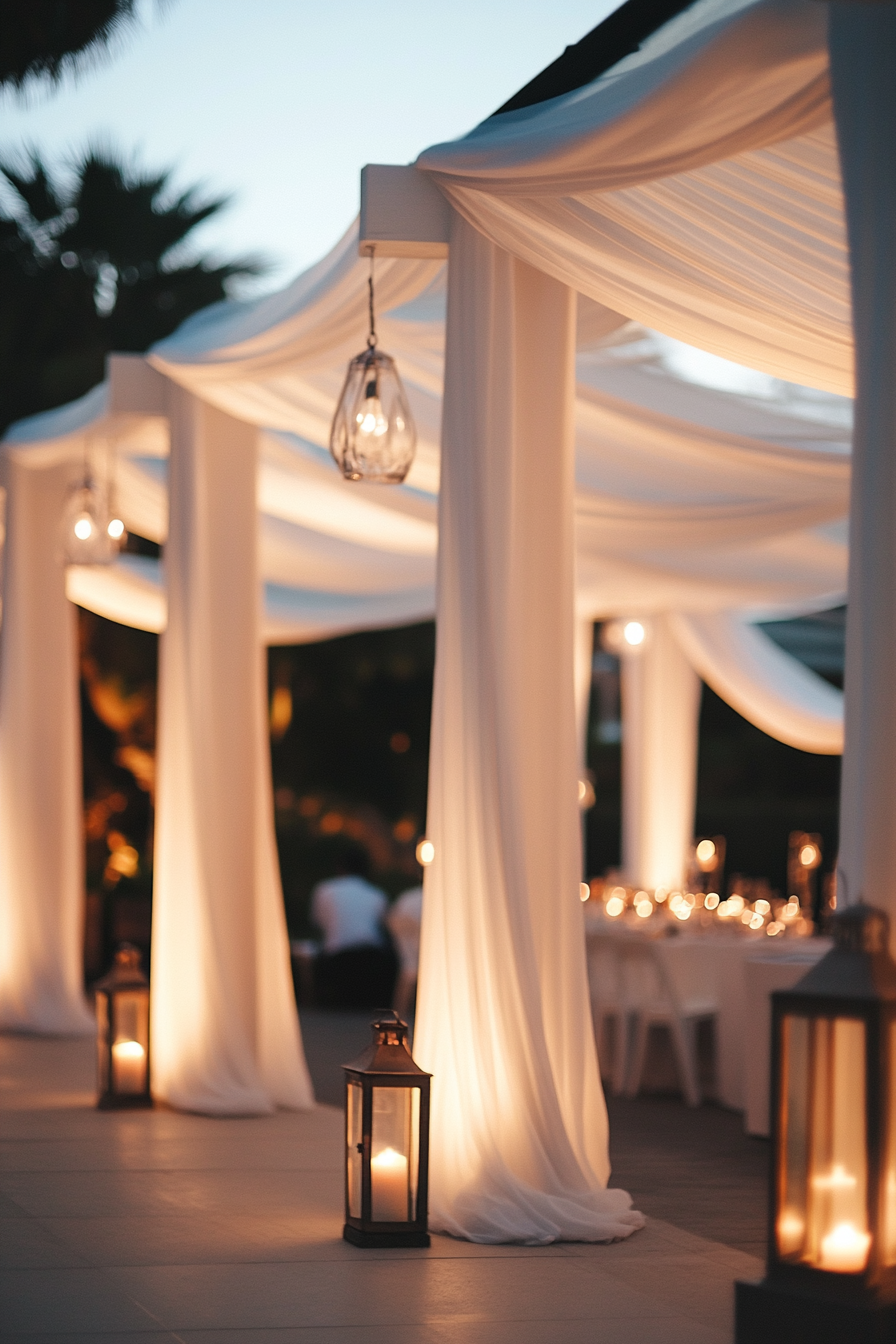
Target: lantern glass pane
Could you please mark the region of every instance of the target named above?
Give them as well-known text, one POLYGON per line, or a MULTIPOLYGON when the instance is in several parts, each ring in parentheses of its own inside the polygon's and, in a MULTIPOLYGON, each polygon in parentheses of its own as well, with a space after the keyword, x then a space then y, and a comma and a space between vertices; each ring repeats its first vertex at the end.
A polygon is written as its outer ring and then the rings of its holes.
POLYGON ((885 1151, 882 1244, 882 1257, 885 1265, 896 1265, 896 1020, 889 1023, 888 1053, 889 1057, 889 1093, 885 1100, 886 1110, 886 1147, 885 1151))
POLYGON ((778 1181, 779 1194, 776 1227, 778 1254, 784 1259, 801 1259, 804 1250, 807 1221, 808 1148, 809 1134, 807 1108, 809 1093, 811 1024, 807 1018, 789 1015, 783 1020, 781 1108, 780 1126, 781 1136, 778 1181))
POLYGON ((103 991, 97 991, 95 998, 95 1007, 97 1022, 97 1065, 98 1089, 101 1094, 109 1091, 109 1002, 108 997, 103 991))
POLYGON ((119 990, 114 997, 114 1037, 111 1050, 113 1091, 118 1094, 130 1095, 143 1093, 147 1086, 148 1052, 148 1020, 149 996, 144 988, 132 990, 119 990))
POLYGON ((363 1144, 363 1089, 361 1084, 349 1079, 347 1091, 347 1180, 349 1215, 359 1219, 362 1215, 362 1166, 363 1144))
POLYGON ((416 1191, 416 1142, 414 1134, 414 1093, 419 1098, 419 1090, 415 1088, 391 1087, 374 1087, 372 1109, 371 1176, 372 1220, 387 1222, 413 1222, 416 1191))
POLYGON ((783 1169, 779 1174, 780 1203, 776 1229, 780 1254, 824 1270, 855 1273, 865 1269, 870 1243, 867 1219, 865 1024, 861 1020, 846 1018, 791 1019, 785 1019, 782 1159, 783 1169))

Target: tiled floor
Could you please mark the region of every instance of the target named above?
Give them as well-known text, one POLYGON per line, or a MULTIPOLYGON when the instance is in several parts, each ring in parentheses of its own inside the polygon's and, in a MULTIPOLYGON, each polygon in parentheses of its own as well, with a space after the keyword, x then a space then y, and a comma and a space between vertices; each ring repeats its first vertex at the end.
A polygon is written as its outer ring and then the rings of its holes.
POLYGON ((92 1109, 92 1052, 90 1042, 40 1041, 0 1037, 0 1316, 5 1344, 159 1343, 178 1339, 185 1344, 619 1344, 729 1344, 733 1278, 759 1276, 761 1263, 742 1251, 651 1218, 645 1231, 612 1246, 484 1247, 436 1236, 430 1251, 360 1251, 341 1241, 341 1114, 327 1105, 308 1115, 281 1114, 258 1120, 215 1120, 158 1109, 147 1113, 99 1113, 92 1109))

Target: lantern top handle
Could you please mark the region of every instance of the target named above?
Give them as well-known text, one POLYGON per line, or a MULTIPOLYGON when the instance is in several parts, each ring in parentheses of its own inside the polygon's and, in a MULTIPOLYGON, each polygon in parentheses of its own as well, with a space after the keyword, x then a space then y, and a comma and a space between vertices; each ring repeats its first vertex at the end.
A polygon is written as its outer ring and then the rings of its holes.
POLYGON ((889 953, 890 922, 888 914, 884 911, 861 902, 837 912, 830 917, 829 925, 836 947, 841 950, 876 955, 889 953))
POLYGON ((142 955, 139 948, 129 943, 122 943, 116 951, 113 965, 107 974, 95 984, 95 989, 100 990, 114 989, 129 986, 148 986, 148 980, 141 966, 142 955))
POLYGON ((361 1056, 343 1067, 354 1073, 383 1074, 408 1074, 424 1077, 430 1076, 417 1067, 409 1050, 407 1041, 408 1025, 394 1009, 380 1010, 371 1025, 372 1042, 361 1056))
POLYGON ((896 965, 889 951, 889 918, 886 912, 861 902, 854 905, 838 911, 829 919, 829 928, 834 940, 834 947, 789 991, 781 992, 781 997, 789 1000, 804 997, 832 996, 839 999, 857 1001, 896 1000, 896 965))

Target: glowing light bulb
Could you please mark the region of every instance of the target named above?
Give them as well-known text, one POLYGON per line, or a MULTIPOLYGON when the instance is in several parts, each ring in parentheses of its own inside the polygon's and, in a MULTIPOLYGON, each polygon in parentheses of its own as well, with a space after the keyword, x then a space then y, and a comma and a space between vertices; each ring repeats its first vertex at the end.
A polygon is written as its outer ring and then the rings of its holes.
POLYGON ((645 636, 645 631, 644 627, 640 622, 634 621, 630 621, 624 626, 623 635, 626 642, 631 646, 635 647, 643 643, 645 636))
POLYGON ((123 536, 125 529, 123 521, 120 518, 114 517, 108 523, 107 531, 109 536, 114 540, 118 540, 123 536))
POLYGON ((625 904, 624 900, 617 896, 611 896, 606 905, 606 914, 612 918, 619 917, 625 908, 625 904))
POLYGON ((588 884, 582 881, 579 885, 579 893, 580 899, 583 903, 588 901, 590 897, 590 888, 588 884))
POLYGON ((700 841, 696 847, 696 857, 700 863, 708 863, 716 856, 716 847, 713 840, 705 839, 700 841))
POLYGON ((706 896, 704 902, 705 908, 712 910, 717 908, 720 903, 720 898, 718 893, 710 892, 706 896))
POLYGON ((92 521, 88 515, 82 514, 76 519, 73 529, 75 535, 79 540, 84 541, 89 540, 93 533, 93 525, 92 521))
POLYGON ((814 866, 818 856, 818 852, 814 844, 807 844, 801 847, 799 854, 799 860, 801 865, 808 868, 814 866))
POLYGON ((422 866, 428 866, 433 862, 435 855, 435 848, 433 843, 427 839, 423 839, 418 844, 416 848, 416 856, 418 863, 422 866))
POLYGON ((378 394, 377 380, 371 379, 365 387, 365 399, 356 415, 356 422, 362 435, 380 438, 388 432, 389 426, 388 420, 385 415, 378 394))

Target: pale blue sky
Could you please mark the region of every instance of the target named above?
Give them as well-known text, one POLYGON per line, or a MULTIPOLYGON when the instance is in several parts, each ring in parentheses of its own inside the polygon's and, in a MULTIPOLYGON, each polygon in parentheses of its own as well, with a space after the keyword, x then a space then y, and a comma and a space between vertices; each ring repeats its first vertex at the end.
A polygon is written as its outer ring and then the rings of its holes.
POLYGON ((409 162, 427 145, 459 136, 489 114, 535 74, 615 8, 619 0, 453 0, 450 5, 423 0, 317 0, 175 0, 160 8, 144 0, 140 30, 129 34, 118 53, 55 91, 0 97, 0 156, 34 144, 56 161, 98 140, 137 154, 145 167, 176 165, 178 185, 202 181, 214 192, 232 191, 237 199, 222 218, 205 225, 199 241, 224 255, 264 252, 276 265, 261 287, 277 287, 329 250, 357 211, 359 168, 366 162, 409 162))

